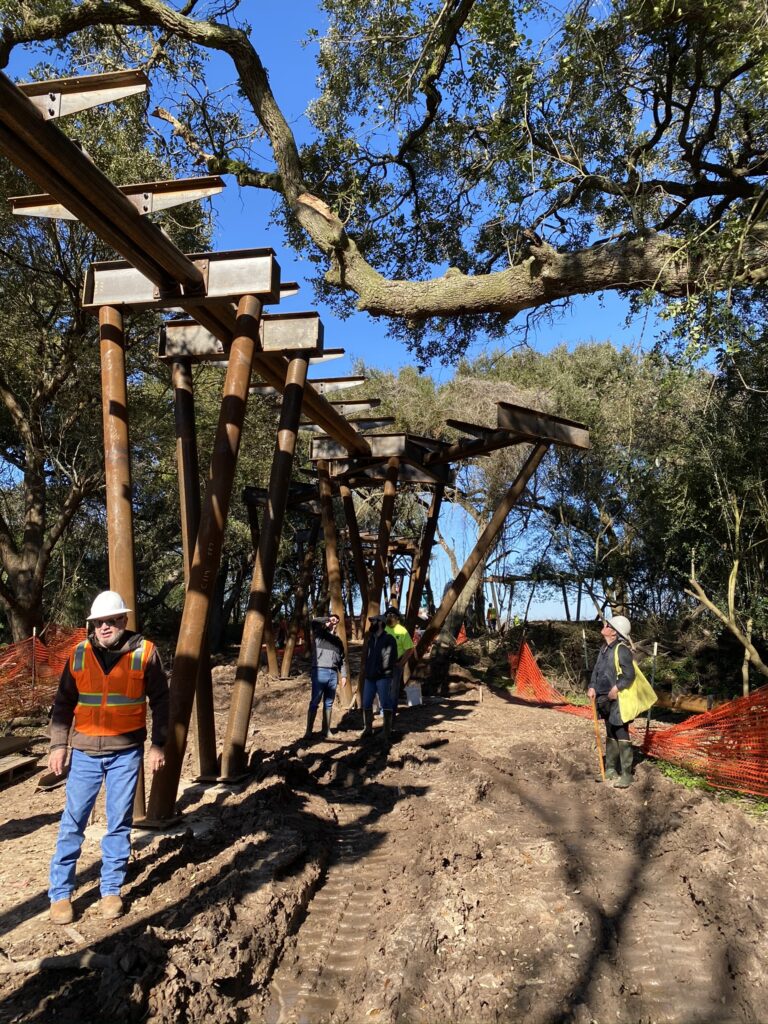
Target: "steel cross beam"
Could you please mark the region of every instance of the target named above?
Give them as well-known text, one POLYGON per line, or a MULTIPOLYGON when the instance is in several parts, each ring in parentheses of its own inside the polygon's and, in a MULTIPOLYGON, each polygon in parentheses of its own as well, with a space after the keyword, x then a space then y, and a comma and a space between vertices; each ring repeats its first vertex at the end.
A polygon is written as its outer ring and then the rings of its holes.
MULTIPOLYGON (((199 304, 205 293, 204 274, 155 224, 141 215, 134 205, 50 120, 46 120, 30 99, 0 71, 0 152, 61 203, 163 292, 178 295, 178 305, 229 346, 235 331, 236 317, 232 303, 224 301, 199 304)), ((304 407, 309 416, 349 450, 364 455, 370 454, 368 444, 324 398, 309 387, 305 391, 304 407)), ((283 356, 267 356, 256 353, 253 368, 269 383, 283 391, 288 363, 283 356)))

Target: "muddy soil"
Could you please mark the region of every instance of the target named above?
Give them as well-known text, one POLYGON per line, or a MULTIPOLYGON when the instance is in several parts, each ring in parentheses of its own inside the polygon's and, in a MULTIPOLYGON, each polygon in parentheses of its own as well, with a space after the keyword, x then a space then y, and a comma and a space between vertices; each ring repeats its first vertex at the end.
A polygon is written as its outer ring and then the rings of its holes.
MULTIPOLYGON (((592 725, 577 718, 517 704, 503 690, 469 688, 399 711, 397 739, 388 754, 378 741, 357 744, 358 720, 343 721, 331 741, 301 746, 307 696, 306 675, 282 682, 262 678, 252 734, 253 773, 238 786, 196 785, 189 759, 179 803, 183 816, 178 828, 162 834, 137 831, 126 890, 127 916, 112 923, 96 916, 100 820, 89 828, 81 864, 74 925, 58 929, 47 922, 47 871, 64 792, 38 793, 34 774, 2 788, 0 888, 0 1021, 7 1022, 295 1022, 577 1022, 768 1022, 768 949, 765 886, 768 858, 766 826, 741 804, 683 788, 663 777, 651 761, 637 765, 634 787, 623 792, 597 782, 592 725), (60 957, 88 950, 103 957, 94 970, 62 969, 60 957), (54 958, 21 973, 19 962, 54 958)), ((216 671, 218 713, 223 727, 233 670, 216 671)))

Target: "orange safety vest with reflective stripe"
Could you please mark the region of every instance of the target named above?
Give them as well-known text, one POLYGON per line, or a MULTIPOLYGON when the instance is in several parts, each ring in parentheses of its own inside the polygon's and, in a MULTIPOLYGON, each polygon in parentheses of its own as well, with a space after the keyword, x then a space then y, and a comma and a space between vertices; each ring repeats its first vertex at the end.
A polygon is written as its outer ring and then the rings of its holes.
POLYGON ((120 658, 107 675, 93 652, 91 641, 86 640, 76 646, 70 660, 70 670, 78 691, 78 699, 74 716, 75 729, 87 735, 114 736, 129 733, 146 728, 146 701, 144 677, 146 666, 155 649, 155 645, 146 639, 133 651, 120 658))

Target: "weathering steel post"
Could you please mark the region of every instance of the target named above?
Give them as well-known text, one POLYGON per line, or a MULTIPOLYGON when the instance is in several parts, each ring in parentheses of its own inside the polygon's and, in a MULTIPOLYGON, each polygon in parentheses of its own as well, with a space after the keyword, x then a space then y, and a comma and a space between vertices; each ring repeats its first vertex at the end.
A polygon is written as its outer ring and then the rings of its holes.
MULTIPOLYGON (((350 546, 352 550, 357 581, 361 596, 361 609, 363 614, 368 606, 368 575, 362 548, 352 492, 348 485, 342 482, 338 485, 342 500, 348 531, 350 546)), ((361 635, 363 631, 363 623, 361 623, 361 635)))
MULTIPOLYGON (((263 644, 266 648, 268 675, 278 678, 279 673, 274 634, 270 609, 268 604, 265 614, 263 644)), ((259 546, 260 530, 256 508, 252 502, 248 502, 247 507, 253 550, 255 559, 259 546)))
POLYGON ((120 593, 131 612, 128 617, 128 627, 133 630, 137 629, 132 493, 123 317, 119 309, 105 305, 99 311, 103 422, 109 569, 110 588, 120 593))
POLYGON ((365 675, 365 662, 370 631, 369 617, 380 612, 381 595, 388 564, 388 555, 400 462, 399 457, 392 457, 388 459, 385 476, 373 576, 364 623, 363 644, 358 682, 358 693, 362 705, 362 692, 365 675))
POLYGON ((246 768, 245 749, 253 699, 261 655, 261 649, 287 501, 308 365, 309 355, 305 353, 290 359, 287 370, 276 443, 271 470, 267 500, 251 586, 248 608, 246 614, 222 757, 222 777, 231 779, 246 768))
POLYGON ((509 513, 522 494, 528 481, 535 471, 549 446, 549 442, 541 441, 535 444, 519 474, 501 501, 456 578, 447 590, 440 605, 421 638, 416 648, 416 658, 421 659, 431 643, 444 624, 450 612, 482 558, 488 551, 502 527, 509 513))
MULTIPOLYGON (((295 606, 289 629, 289 633, 281 666, 281 678, 285 679, 289 676, 296 645, 299 626, 304 617, 308 593, 313 571, 318 536, 320 525, 320 516, 313 516, 309 531, 309 537, 303 559, 301 576, 295 594, 295 606)), ((305 636, 305 646, 309 646, 310 638, 305 636)))
POLYGON ((239 302, 236 329, 229 354, 227 370, 209 477, 181 620, 171 681, 169 738, 166 747, 166 765, 154 776, 147 817, 158 821, 172 816, 180 777, 199 666, 203 651, 211 599, 220 562, 224 533, 231 496, 254 356, 257 346, 262 304, 255 296, 244 296, 239 302))
POLYGON ((418 559, 413 585, 409 590, 409 598, 406 610, 406 627, 411 634, 414 630, 426 581, 445 488, 445 484, 437 484, 434 490, 418 554, 418 559))
MULTIPOLYGON (((190 572, 201 514, 199 467, 194 402, 194 387, 190 359, 177 359, 172 362, 172 376, 176 437, 177 469, 178 473, 185 585, 189 586, 190 572)), ((192 721, 199 776, 210 777, 217 775, 217 761, 214 708, 207 629, 202 649, 197 679, 192 721)))
MULTIPOLYGON (((318 487, 321 506, 321 518, 324 536, 326 568, 330 601, 330 611, 339 617, 337 633, 343 644, 345 656, 348 656, 348 639, 346 633, 345 612, 342 594, 340 561, 338 557, 336 528, 333 509, 332 490, 328 462, 320 459, 316 464, 318 479, 318 487)), ((348 679, 346 691, 340 691, 340 698, 345 708, 350 707, 353 697, 350 681, 348 679)))

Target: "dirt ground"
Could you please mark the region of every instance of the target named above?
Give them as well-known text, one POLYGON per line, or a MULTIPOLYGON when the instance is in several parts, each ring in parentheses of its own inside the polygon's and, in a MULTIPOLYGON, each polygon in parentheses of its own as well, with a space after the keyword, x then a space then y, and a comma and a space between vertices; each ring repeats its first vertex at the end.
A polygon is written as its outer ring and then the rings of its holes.
MULTIPOLYGON (((89 828, 81 864, 74 926, 56 928, 47 921, 47 869, 65 793, 35 791, 38 772, 2 787, 0 876, 0 1021, 7 1022, 318 1022, 577 1022, 768 1022, 768 943, 766 923, 767 826, 738 803, 680 787, 662 776, 651 761, 637 765, 635 786, 623 792, 597 782, 592 725, 574 717, 519 705, 501 690, 470 688, 399 711, 397 739, 387 756, 377 739, 364 747, 357 742, 358 715, 327 741, 301 746, 308 692, 306 675, 282 682, 261 677, 252 733, 253 775, 236 787, 195 784, 189 763, 180 800, 182 824, 164 834, 137 832, 126 890, 127 916, 107 923, 96 916, 99 821, 89 828), (76 954, 87 949, 102 958, 92 970, 63 969, 60 958, 22 973, 18 962, 76 954)), ((215 672, 219 723, 223 725, 234 671, 225 667, 215 672)))

